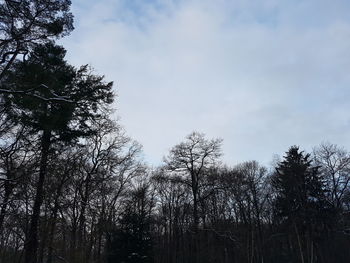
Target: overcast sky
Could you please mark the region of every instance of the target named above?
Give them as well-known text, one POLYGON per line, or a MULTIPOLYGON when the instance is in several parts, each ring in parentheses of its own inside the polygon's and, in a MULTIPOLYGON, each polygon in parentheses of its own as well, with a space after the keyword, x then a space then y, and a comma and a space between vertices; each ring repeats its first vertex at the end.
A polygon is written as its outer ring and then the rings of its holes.
POLYGON ((75 29, 70 36, 61 41, 68 50, 68 60, 74 65, 91 64, 98 74, 104 74, 107 80, 113 80, 118 96, 115 103, 116 113, 129 135, 144 146, 145 160, 154 165, 159 164, 172 146, 182 141, 186 135, 193 131, 204 132, 208 138, 218 137, 223 138, 223 161, 230 165, 249 160, 257 160, 268 165, 274 154, 283 155, 288 147, 295 144, 308 151, 324 140, 350 148, 350 0, 344 0, 174 0, 73 0, 72 10, 75 16, 75 29))

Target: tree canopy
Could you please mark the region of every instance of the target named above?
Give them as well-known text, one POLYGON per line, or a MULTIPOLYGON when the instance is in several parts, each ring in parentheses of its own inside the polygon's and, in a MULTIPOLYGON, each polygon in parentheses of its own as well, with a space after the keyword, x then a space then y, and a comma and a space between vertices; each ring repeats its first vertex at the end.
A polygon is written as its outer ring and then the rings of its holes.
POLYGON ((69 65, 64 59, 66 52, 64 48, 50 42, 46 44, 37 46, 30 54, 26 62, 17 61, 6 75, 6 85, 7 89, 12 91, 3 95, 3 104, 6 110, 8 120, 30 127, 36 132, 45 130, 49 130, 59 137, 63 140, 68 140, 94 133, 92 124, 94 120, 100 118, 106 110, 106 106, 113 102, 112 82, 107 83, 103 81, 103 77, 92 74, 88 66, 83 66, 77 69, 69 65))
POLYGON ((70 12, 71 0, 2 0, 0 3, 0 81, 5 73, 19 55, 26 56, 37 44, 43 44, 53 39, 61 37, 66 35, 73 30, 73 16, 70 12))

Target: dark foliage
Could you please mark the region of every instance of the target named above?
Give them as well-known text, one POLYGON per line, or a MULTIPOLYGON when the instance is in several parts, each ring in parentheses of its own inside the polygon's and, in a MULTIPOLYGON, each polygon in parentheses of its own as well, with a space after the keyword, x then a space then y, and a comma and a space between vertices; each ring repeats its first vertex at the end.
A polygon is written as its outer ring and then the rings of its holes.
POLYGON ((13 122, 27 127, 31 127, 34 133, 45 130, 49 130, 59 137, 59 139, 68 141, 81 136, 86 136, 97 131, 93 131, 90 124, 102 116, 105 106, 113 102, 112 83, 103 83, 103 77, 92 75, 88 66, 83 66, 78 70, 68 64, 64 59, 66 52, 63 47, 54 45, 53 43, 47 43, 36 47, 29 57, 27 61, 23 62, 17 61, 14 65, 13 69, 6 75, 6 85, 11 92, 4 93, 3 98, 4 107, 7 115, 7 119, 13 122))
POLYGON ((120 220, 117 228, 107 236, 106 253, 108 263, 152 263, 153 259, 152 250, 153 250, 152 239, 150 232, 150 224, 149 219, 145 218, 141 215, 127 211, 120 220))
POLYGON ((276 191, 275 210, 275 215, 287 224, 313 224, 319 219, 321 219, 329 209, 325 194, 326 191, 325 186, 318 167, 312 165, 312 161, 309 154, 305 154, 300 151, 298 147, 294 146, 289 149, 289 150, 281 163, 276 168, 276 172, 272 180, 272 185, 276 191))
POLYGON ((5 73, 19 55, 26 55, 38 44, 42 44, 52 39, 61 37, 73 30, 73 15, 69 12, 71 0, 2 0, 0 4, 0 81, 5 73))

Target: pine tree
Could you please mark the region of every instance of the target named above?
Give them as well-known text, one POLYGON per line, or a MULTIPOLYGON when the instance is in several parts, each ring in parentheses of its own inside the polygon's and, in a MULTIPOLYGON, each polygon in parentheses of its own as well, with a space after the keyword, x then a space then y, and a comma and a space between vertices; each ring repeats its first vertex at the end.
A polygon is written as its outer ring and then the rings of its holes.
POLYGON ((281 162, 276 169, 276 173, 272 182, 277 194, 275 206, 275 212, 277 216, 289 223, 294 222, 306 222, 318 216, 325 204, 325 192, 323 182, 317 166, 312 166, 312 160, 310 160, 310 155, 300 151, 298 147, 294 146, 289 149, 286 155, 284 161, 281 162))
POLYGON ((153 261, 151 227, 151 219, 150 212, 152 203, 147 195, 148 191, 148 186, 142 186, 131 192, 131 199, 126 201, 127 204, 118 224, 108 236, 107 239, 107 263, 152 263, 153 261))
POLYGON ((280 162, 272 179, 272 184, 276 192, 274 211, 275 216, 284 227, 288 234, 295 236, 299 256, 297 256, 299 262, 312 262, 314 255, 314 244, 318 239, 320 231, 325 229, 328 220, 329 210, 325 196, 325 187, 318 167, 313 165, 309 154, 304 154, 297 146, 293 146, 288 151, 282 162, 280 162))
POLYGON ((141 215, 131 211, 124 214, 120 221, 118 226, 108 235, 107 240, 107 262, 114 263, 149 263, 153 262, 152 255, 152 241, 150 233, 150 224, 149 220, 141 215))
POLYGON ((94 120, 101 117, 113 100, 112 83, 105 83, 102 77, 92 75, 86 65, 77 70, 68 64, 64 59, 66 52, 63 47, 50 43, 36 47, 27 60, 23 62, 17 61, 11 70, 6 73, 4 84, 9 92, 1 93, 7 119, 19 125, 27 127, 33 134, 37 134, 40 138, 41 143, 40 147, 41 153, 39 172, 30 226, 27 235, 25 245, 25 263, 36 263, 36 253, 38 245, 38 229, 41 207, 44 197, 44 183, 47 172, 47 167, 50 150, 53 143, 58 142, 70 143, 82 137, 91 135, 98 131, 92 130, 94 120))
POLYGON ((73 29, 73 16, 70 11, 71 1, 67 0, 4 0, 0 2, 0 63, 0 85, 3 89, 1 82, 6 73, 11 67, 14 62, 19 58, 28 55, 36 45, 47 43, 53 40, 64 36, 70 33, 73 29))

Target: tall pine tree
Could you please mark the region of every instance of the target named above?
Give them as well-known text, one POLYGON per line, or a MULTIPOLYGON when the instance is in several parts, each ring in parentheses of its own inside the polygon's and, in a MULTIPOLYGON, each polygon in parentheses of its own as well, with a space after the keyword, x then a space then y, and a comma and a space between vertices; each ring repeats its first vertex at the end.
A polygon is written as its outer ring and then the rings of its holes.
POLYGON ((306 154, 296 146, 292 146, 286 154, 283 161, 278 164, 276 171, 272 179, 272 184, 276 192, 276 196, 274 206, 274 213, 276 218, 280 222, 282 227, 286 230, 289 240, 294 240, 296 251, 292 252, 294 256, 293 258, 299 262, 313 262, 315 258, 315 243, 318 241, 320 233, 325 230, 329 213, 329 209, 326 201, 324 184, 318 166, 313 166, 310 154, 306 154))
POLYGON ((98 131, 92 129, 94 120, 101 117, 113 100, 112 83, 104 83, 103 77, 92 75, 87 66, 76 69, 68 64, 64 59, 66 52, 64 48, 50 42, 44 45, 37 46, 26 61, 17 61, 12 68, 6 75, 3 84, 7 85, 6 92, 0 93, 8 120, 20 125, 25 126, 40 137, 40 146, 41 152, 39 172, 30 225, 26 238, 25 247, 25 263, 36 263, 36 253, 38 246, 38 231, 40 212, 44 197, 44 184, 47 172, 47 166, 51 146, 55 142, 64 142, 69 143, 82 137, 91 135, 98 131))

